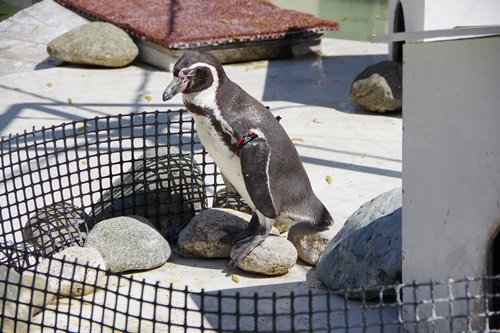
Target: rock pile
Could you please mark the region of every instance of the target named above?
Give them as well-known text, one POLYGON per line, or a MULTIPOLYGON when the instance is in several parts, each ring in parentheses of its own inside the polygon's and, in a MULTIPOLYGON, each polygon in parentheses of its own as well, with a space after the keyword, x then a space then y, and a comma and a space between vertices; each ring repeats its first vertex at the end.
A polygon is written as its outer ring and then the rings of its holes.
MULTIPOLYGON (((224 230, 225 226, 230 226, 244 229, 250 220, 252 215, 230 209, 218 208, 214 208, 203 211, 190 221, 187 227, 183 230, 179 236, 178 246, 180 254, 185 257, 198 258, 230 258, 233 248, 231 245, 220 241, 227 234, 224 230)), ((298 256, 298 252, 293 243, 280 236, 280 232, 273 227, 272 236, 268 237, 264 242, 253 250, 238 266, 245 271, 267 275, 279 275, 286 274, 295 264, 298 256)), ((300 232, 297 232, 297 239, 301 238, 300 232)))
MULTIPOLYGON (((138 158, 129 170, 104 193, 88 215, 80 208, 66 202, 59 202, 40 209, 31 216, 23 231, 24 240, 38 249, 41 259, 37 264, 27 269, 21 276, 15 271, 4 266, 5 271, 0 271, 0 309, 4 310, 6 328, 10 318, 29 320, 41 307, 59 297, 79 297, 93 293, 105 285, 109 274, 141 270, 149 270, 164 265, 172 255, 171 245, 176 244, 180 255, 190 258, 230 258, 234 246, 220 241, 227 234, 224 229, 228 226, 246 229, 251 218, 250 214, 230 208, 206 208, 206 197, 202 174, 194 160, 173 148, 154 148, 138 158), (33 290, 23 286, 30 285, 42 286, 33 290), (26 300, 22 306, 15 307, 16 302, 26 300)), ((271 235, 240 262, 239 267, 245 271, 267 275, 282 275, 288 273, 299 258, 312 265, 316 264, 319 256, 335 233, 336 229, 321 231, 300 223, 290 230, 289 237, 280 234, 291 225, 285 221, 281 225, 282 231, 274 228, 271 235)), ((24 331, 18 324, 15 331, 24 331)), ((236 196, 234 203, 239 204, 239 200, 236 196)))

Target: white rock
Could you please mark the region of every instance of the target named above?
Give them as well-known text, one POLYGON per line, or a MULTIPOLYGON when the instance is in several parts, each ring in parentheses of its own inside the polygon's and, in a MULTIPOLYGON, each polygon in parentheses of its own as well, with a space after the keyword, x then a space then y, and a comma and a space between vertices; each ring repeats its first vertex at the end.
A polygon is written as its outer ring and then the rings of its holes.
POLYGON ((19 304, 20 299, 21 301, 29 303, 29 299, 27 299, 20 294, 19 287, 21 276, 13 269, 1 264, 0 269, 0 327, 2 328, 2 332, 8 333, 13 332, 27 332, 27 325, 24 321, 29 321, 30 317, 30 306, 27 304, 19 304), (12 317, 18 319, 17 320, 7 317, 12 317))
POLYGON ((238 267, 246 271, 268 275, 282 275, 287 273, 295 264, 297 260, 297 251, 293 245, 293 244, 284 238, 279 236, 270 235, 258 246, 247 255, 240 263, 238 267))
POLYGON ((179 233, 178 244, 179 252, 183 257, 194 258, 229 258, 231 251, 232 245, 228 243, 221 243, 219 240, 227 234, 223 229, 227 226, 246 228, 251 218, 251 215, 235 210, 223 208, 212 208, 201 212, 192 219, 187 226, 179 233))
POLYGON ((321 255, 325 250, 330 242, 340 229, 340 227, 335 224, 328 229, 324 230, 318 229, 307 222, 302 222, 292 226, 288 233, 288 239, 295 247, 298 253, 298 257, 307 263, 312 265, 316 265, 321 255))
POLYGON ((29 269, 47 279, 50 285, 54 291, 62 296, 80 296, 89 294, 93 292, 99 280, 105 277, 105 270, 106 268, 104 260, 101 255, 96 249, 74 246, 66 249, 56 254, 51 258, 43 259, 36 267, 29 269))

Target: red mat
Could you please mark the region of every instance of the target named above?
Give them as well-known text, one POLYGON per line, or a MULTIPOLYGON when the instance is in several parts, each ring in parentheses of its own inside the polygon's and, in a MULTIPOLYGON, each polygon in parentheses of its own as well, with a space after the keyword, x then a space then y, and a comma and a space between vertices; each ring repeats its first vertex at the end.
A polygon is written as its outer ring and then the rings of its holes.
POLYGON ((312 15, 296 11, 282 9, 266 1, 232 0, 55 0, 60 4, 83 15, 94 19, 111 23, 121 28, 130 34, 158 44, 166 48, 177 49, 195 46, 208 46, 242 42, 266 40, 300 36, 330 30, 338 30, 338 23, 317 18, 312 15))

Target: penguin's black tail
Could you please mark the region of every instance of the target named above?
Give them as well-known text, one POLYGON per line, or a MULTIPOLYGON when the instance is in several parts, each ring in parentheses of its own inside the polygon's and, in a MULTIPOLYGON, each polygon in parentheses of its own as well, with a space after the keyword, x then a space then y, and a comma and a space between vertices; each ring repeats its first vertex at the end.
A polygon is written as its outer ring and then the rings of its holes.
POLYGON ((322 207, 318 212, 317 216, 315 220, 314 226, 318 227, 316 228, 326 229, 330 226, 334 224, 334 220, 329 212, 323 204, 322 207))

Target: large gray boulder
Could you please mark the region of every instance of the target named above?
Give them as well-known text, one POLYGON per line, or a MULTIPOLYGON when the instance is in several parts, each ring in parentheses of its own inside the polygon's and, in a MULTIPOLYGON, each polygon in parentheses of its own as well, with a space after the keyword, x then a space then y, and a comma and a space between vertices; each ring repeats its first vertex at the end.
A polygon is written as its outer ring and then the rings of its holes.
POLYGON ((402 107, 402 69, 399 63, 391 61, 383 61, 374 65, 368 67, 355 78, 352 84, 350 92, 350 100, 364 109, 369 111, 382 113, 390 111, 400 111, 402 107))
POLYGON ((121 272, 133 270, 146 270, 155 268, 164 264, 169 258, 171 254, 171 249, 168 243, 156 229, 153 224, 143 217, 137 216, 125 216, 108 219, 99 223, 89 232, 85 245, 86 248, 95 248, 102 256, 108 269, 112 272, 121 272))
POLYGON ((359 291, 351 291, 347 294, 352 298, 364 298, 369 299, 378 297, 380 290, 377 286, 393 285, 401 282, 402 256, 401 233, 402 209, 402 188, 397 188, 382 194, 363 205, 349 217, 341 231, 334 237, 318 261, 316 269, 317 278, 330 288, 335 290, 367 288, 365 295, 359 291))
POLYGON ((161 147, 148 149, 145 154, 136 159, 131 168, 124 173, 122 178, 115 181, 109 190, 104 193, 100 201, 94 207, 94 223, 113 217, 134 215, 143 216, 149 220, 171 244, 175 243, 179 233, 199 211, 207 207, 207 201, 202 171, 191 155, 182 153, 175 147, 161 147))
POLYGON ((128 65, 138 56, 139 52, 138 48, 128 34, 119 28, 109 23, 99 22, 90 22, 67 32, 51 41, 47 46, 47 51, 49 55, 59 60, 77 64, 81 64, 96 65, 108 67, 122 67, 128 65))

